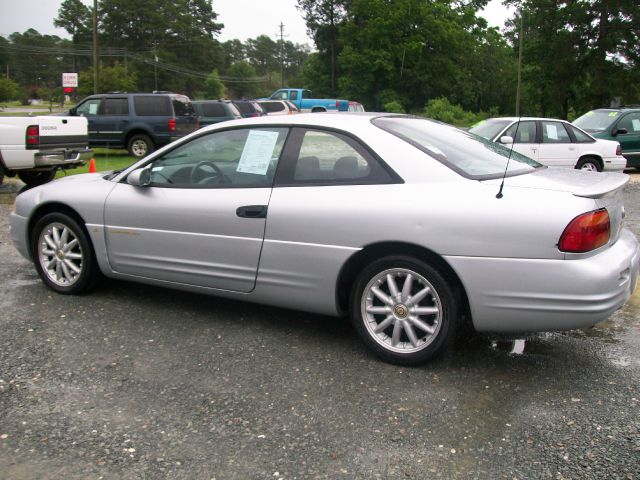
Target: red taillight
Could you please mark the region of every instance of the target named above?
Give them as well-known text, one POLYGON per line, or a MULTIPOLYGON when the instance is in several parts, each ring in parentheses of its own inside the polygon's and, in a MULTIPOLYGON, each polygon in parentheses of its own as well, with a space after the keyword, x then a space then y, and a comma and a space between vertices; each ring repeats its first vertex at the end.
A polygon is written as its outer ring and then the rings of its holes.
POLYGON ((339 109, 340 105, 340 101, 338 100, 337 99, 335 105, 336 109, 339 109))
POLYGON ((27 127, 26 132, 26 144, 29 145, 34 146, 38 146, 39 144, 39 127, 36 125, 32 125, 27 127))
POLYGON ((605 208, 583 214, 573 219, 565 229, 559 240, 558 247, 562 252, 577 253, 582 253, 590 251, 605 245, 610 240, 610 218, 607 210, 605 208))
POLYGON ((617 144, 616 151, 616 155, 618 155, 618 156, 622 155, 622 151, 621 146, 620 144, 617 144))
POLYGON ((196 130, 200 128, 200 121, 199 117, 196 117, 196 124, 195 126, 196 130))
POLYGON ((168 119, 168 128, 169 132, 175 132, 176 128, 176 120, 175 118, 172 118, 168 119))

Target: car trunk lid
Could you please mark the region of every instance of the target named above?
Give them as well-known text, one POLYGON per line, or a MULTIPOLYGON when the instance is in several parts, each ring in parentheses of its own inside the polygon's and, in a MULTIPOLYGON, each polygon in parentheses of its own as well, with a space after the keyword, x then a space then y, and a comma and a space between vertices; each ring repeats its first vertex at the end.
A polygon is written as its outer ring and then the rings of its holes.
MULTIPOLYGON (((509 188, 526 188, 566 192, 575 196, 594 200, 594 210, 601 208, 606 208, 609 214, 611 225, 611 236, 610 244, 616 243, 624 222, 623 188, 629 180, 629 176, 621 173, 600 173, 571 169, 549 167, 537 169, 533 173, 506 178, 503 191, 505 198, 507 198, 509 188)), ((488 181, 496 186, 496 190, 499 186, 501 179, 488 181)))

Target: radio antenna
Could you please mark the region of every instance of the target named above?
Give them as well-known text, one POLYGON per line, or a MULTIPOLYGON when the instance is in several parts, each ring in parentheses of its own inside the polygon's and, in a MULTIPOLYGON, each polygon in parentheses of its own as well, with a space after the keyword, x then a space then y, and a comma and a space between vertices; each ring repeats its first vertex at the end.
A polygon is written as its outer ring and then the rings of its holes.
POLYGON ((496 198, 499 199, 503 198, 503 192, 504 183, 507 173, 514 146, 516 140, 519 127, 521 121, 521 117, 519 117, 517 122, 516 127, 509 152, 508 160, 507 161, 499 189, 498 194, 497 192, 496 198))

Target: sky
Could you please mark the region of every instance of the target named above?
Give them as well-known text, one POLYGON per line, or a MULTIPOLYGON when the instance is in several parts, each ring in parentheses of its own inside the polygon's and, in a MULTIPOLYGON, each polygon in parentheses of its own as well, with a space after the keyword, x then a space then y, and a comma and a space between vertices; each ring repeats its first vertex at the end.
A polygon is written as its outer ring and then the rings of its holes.
MULTIPOLYGON (((295 43, 314 45, 306 33, 306 27, 300 13, 296 8, 296 0, 213 0, 213 9, 218 15, 217 21, 225 24, 225 26, 218 38, 222 41, 237 38, 244 41, 262 34, 275 38, 279 33, 280 22, 284 23, 284 34, 286 39, 295 43)), ((51 34, 63 37, 69 37, 64 29, 58 29, 53 26, 53 21, 63 0, 0 0, 0 35, 7 36, 14 32, 23 32, 29 28, 33 28, 43 34, 51 34)), ((491 0, 482 14, 491 26, 503 27, 505 20, 511 15, 512 9, 508 10, 501 4, 501 0, 491 0)), ((92 0, 82 0, 88 5, 92 0)))

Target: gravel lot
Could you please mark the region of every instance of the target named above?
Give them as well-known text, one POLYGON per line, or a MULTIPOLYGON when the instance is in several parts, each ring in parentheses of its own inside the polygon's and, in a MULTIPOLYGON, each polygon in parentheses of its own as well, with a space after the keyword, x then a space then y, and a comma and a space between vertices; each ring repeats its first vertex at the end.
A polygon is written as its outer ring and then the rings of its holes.
MULTIPOLYGON (((344 478, 506 478, 640 479, 640 292, 609 320, 590 330, 540 335, 514 344, 477 336, 463 340, 448 355, 418 369, 385 365, 367 353, 347 321, 120 282, 106 282, 91 295, 69 297, 53 294, 40 283, 32 266, 14 251, 8 236, 8 217, 13 199, 11 183, 0 187, 0 310, 0 479, 123 478, 271 479, 344 478)), ((640 182, 633 181, 625 189, 628 225, 640 236, 640 182)))

